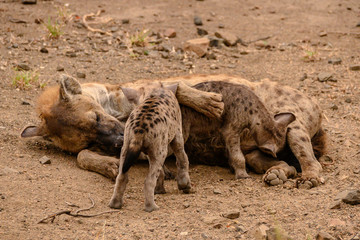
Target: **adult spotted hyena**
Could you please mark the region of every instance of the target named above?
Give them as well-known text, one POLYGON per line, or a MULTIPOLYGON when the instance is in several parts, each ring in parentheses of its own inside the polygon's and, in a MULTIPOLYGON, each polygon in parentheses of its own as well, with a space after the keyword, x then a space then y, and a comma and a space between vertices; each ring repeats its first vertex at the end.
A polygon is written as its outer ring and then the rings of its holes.
MULTIPOLYGON (((106 117, 118 120, 119 125, 123 125, 134 107, 126 99, 120 90, 120 86, 146 86, 149 80, 141 80, 129 83, 123 83, 118 85, 88 84, 80 84, 74 79, 67 76, 60 86, 45 91, 40 97, 38 103, 38 112, 42 121, 39 126, 30 126, 25 128, 22 133, 22 137, 45 136, 55 142, 53 143, 63 149, 74 152, 78 152, 78 162, 80 167, 98 172, 112 178, 117 174, 117 160, 105 156, 101 156, 90 150, 99 149, 106 154, 110 153, 119 143, 103 144, 97 140, 97 133, 90 122, 106 117), (94 116, 91 106, 96 106, 100 115, 92 120, 86 118, 90 115, 94 116), (59 93, 64 92, 68 95, 65 101, 59 93), (59 121, 51 121, 51 119, 62 119, 59 121), (85 107, 84 103, 89 106, 85 107)), ((201 92, 188 86, 207 81, 221 81, 246 85, 254 92, 272 115, 284 112, 289 112, 295 114, 296 120, 289 125, 287 129, 285 151, 277 153, 277 156, 290 155, 300 164, 302 173, 297 180, 299 185, 304 184, 311 187, 319 185, 322 167, 315 157, 315 153, 320 157, 325 151, 325 136, 321 126, 322 112, 316 103, 299 91, 267 80, 256 82, 252 82, 235 76, 221 75, 194 75, 190 76, 163 79, 162 82, 179 82, 177 97, 179 103, 190 107, 208 116, 219 117, 224 109, 219 94, 201 92)), ((258 172, 265 172, 264 179, 283 179, 283 171, 290 167, 286 158, 274 158, 260 151, 254 144, 253 137, 247 134, 242 134, 242 144, 248 151, 245 157, 247 162, 256 162, 258 172)), ((196 142, 191 143, 202 145, 203 149, 216 151, 206 141, 202 143, 196 142)))
MULTIPOLYGON (((144 191, 145 195, 145 211, 149 212, 159 209, 154 200, 154 194, 157 180, 160 175, 163 166, 168 153, 168 148, 170 148, 176 157, 177 173, 177 181, 179 190, 186 192, 190 190, 191 186, 189 174, 189 165, 188 158, 184 149, 184 139, 182 131, 182 121, 180 107, 174 94, 177 88, 177 84, 171 85, 165 88, 159 83, 152 86, 143 87, 138 90, 131 88, 122 88, 122 90, 129 101, 139 105, 131 113, 125 125, 124 142, 120 156, 119 173, 117 177, 112 198, 110 202, 109 206, 113 208, 121 208, 123 204, 123 197, 128 179, 128 170, 139 156, 141 152, 147 155, 149 163, 149 171, 145 181, 144 191)), ((163 187, 163 181, 160 181, 161 187, 163 187)))

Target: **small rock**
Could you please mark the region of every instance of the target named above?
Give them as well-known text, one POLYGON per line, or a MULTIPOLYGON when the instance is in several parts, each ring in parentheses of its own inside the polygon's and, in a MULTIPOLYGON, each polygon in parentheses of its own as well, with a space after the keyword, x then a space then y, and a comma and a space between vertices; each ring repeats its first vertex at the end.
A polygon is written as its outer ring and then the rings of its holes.
POLYGON ((353 169, 353 173, 356 174, 360 174, 360 167, 353 169))
POLYGON ((222 192, 218 189, 214 189, 213 192, 215 194, 221 194, 222 192))
POLYGON ((37 2, 37 0, 22 0, 21 2, 24 4, 36 4, 37 2))
POLYGON ((26 63, 19 63, 16 67, 21 70, 28 71, 31 69, 26 63))
POLYGON ((341 64, 342 60, 339 58, 332 58, 328 60, 329 65, 330 64, 337 65, 341 64))
POLYGON ((207 52, 210 42, 208 38, 198 38, 196 39, 192 39, 185 42, 184 49, 186 51, 191 51, 195 53, 200 57, 203 57, 207 52))
POLYGON ((216 223, 218 224, 213 225, 213 228, 218 229, 222 228, 222 224, 220 223, 216 223))
POLYGON ((327 32, 323 31, 321 31, 320 33, 319 31, 319 36, 322 37, 323 37, 327 36, 327 32))
POLYGON ((186 202, 183 204, 184 208, 189 208, 190 206, 190 204, 186 202))
POLYGON ((212 37, 208 39, 210 40, 210 42, 210 44, 209 42, 210 47, 218 47, 218 48, 220 47, 222 42, 223 42, 223 40, 218 38, 212 37))
POLYGON ((77 79, 78 78, 86 78, 86 74, 81 72, 76 72, 77 79))
POLYGON ((39 24, 43 23, 43 20, 39 18, 37 18, 33 21, 37 24, 39 24))
POLYGON ((360 27, 360 22, 358 23, 357 23, 356 27, 360 27))
POLYGON ((48 53, 48 49, 47 49, 44 47, 43 46, 40 50, 41 53, 48 53))
POLYGON ((323 82, 330 81, 334 81, 335 79, 333 78, 333 74, 328 72, 322 72, 320 73, 319 73, 317 77, 318 81, 323 82))
POLYGON ((345 197, 342 198, 342 200, 343 202, 351 205, 355 205, 360 204, 360 190, 354 190, 352 191, 348 191, 348 192, 345 197))
POLYGON ((240 211, 234 210, 227 212, 222 214, 222 217, 230 219, 235 219, 239 217, 240 215, 240 211))
POLYGON ((226 27, 225 26, 224 24, 220 24, 219 23, 218 28, 222 29, 226 27))
POLYGON ((64 67, 60 66, 57 66, 56 71, 64 71, 64 67))
POLYGON ((338 106, 335 104, 334 104, 329 108, 333 110, 338 110, 338 106))
POLYGON ((351 65, 349 68, 350 70, 355 71, 359 71, 360 69, 360 65, 351 65))
POLYGON ((18 48, 18 44, 14 43, 12 46, 12 48, 18 48))
POLYGON ((76 52, 72 51, 69 51, 64 54, 68 57, 72 57, 71 58, 77 57, 77 56, 76 52))
POLYGON ((336 239, 329 234, 325 232, 319 232, 316 236, 316 240, 334 240, 336 239))
POLYGON ((346 226, 346 223, 343 221, 337 218, 333 218, 329 220, 328 223, 329 227, 345 226, 346 226))
POLYGON ((39 160, 41 164, 51 164, 51 159, 45 155, 46 156, 41 157, 39 160))
POLYGON ((176 33, 175 29, 171 28, 169 28, 164 31, 164 36, 170 38, 174 38, 176 37, 176 33))
POLYGON ((215 34, 215 36, 224 40, 224 44, 227 46, 234 46, 236 45, 238 41, 238 37, 231 33, 223 31, 217 31, 215 34))
POLYGON ((128 19, 123 19, 121 20, 122 24, 129 24, 130 22, 130 20, 128 19))
POLYGON ((188 232, 182 232, 181 231, 180 236, 187 236, 188 234, 188 232))
POLYGON ((114 26, 110 28, 110 31, 114 33, 115 32, 119 31, 119 27, 118 26, 114 26))
POLYGON ((202 26, 203 25, 202 20, 199 16, 195 16, 194 19, 194 24, 197 26, 202 26))
POLYGON ((210 67, 211 70, 219 69, 219 67, 215 64, 211 64, 210 67))
POLYGON ((261 225, 257 228, 255 232, 254 237, 257 240, 267 240, 267 233, 266 233, 269 229, 269 227, 263 224, 261 225))
POLYGON ((22 99, 22 103, 20 104, 25 105, 31 105, 30 102, 26 101, 27 100, 22 99))
POLYGON ((351 103, 352 102, 351 98, 346 98, 345 101, 347 103, 351 103))
POLYGON ((210 60, 216 60, 217 59, 215 54, 213 53, 207 53, 206 56, 207 59, 210 60))
POLYGON ((302 77, 301 76, 300 81, 305 81, 303 80, 307 79, 308 75, 307 77, 307 73, 304 73, 302 77))
POLYGON ((341 201, 337 200, 339 201, 336 201, 330 205, 330 209, 340 209, 341 207, 341 201))
POLYGON ((206 233, 202 233, 201 236, 203 239, 208 239, 209 238, 207 234, 206 233))
POLYGON ((271 227, 270 229, 266 231, 266 239, 269 240, 280 240, 278 239, 285 240, 289 240, 293 239, 289 237, 288 236, 282 229, 278 228, 271 227))
POLYGON ((197 28, 197 33, 199 36, 203 36, 208 35, 208 33, 205 29, 201 28, 197 28))
POLYGON ((169 53, 167 52, 160 52, 161 57, 165 59, 168 59, 169 57, 169 53))

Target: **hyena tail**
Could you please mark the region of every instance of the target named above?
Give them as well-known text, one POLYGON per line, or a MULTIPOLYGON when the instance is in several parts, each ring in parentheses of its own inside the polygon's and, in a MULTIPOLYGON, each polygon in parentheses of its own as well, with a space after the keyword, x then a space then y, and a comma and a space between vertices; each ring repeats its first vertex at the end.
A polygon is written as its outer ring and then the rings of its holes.
POLYGON ((316 158, 318 159, 325 154, 327 145, 327 136, 325 132, 321 127, 314 136, 313 136, 311 140, 313 148, 314 153, 316 158))
POLYGON ((142 141, 136 141, 136 140, 132 142, 129 145, 125 158, 122 170, 122 173, 126 173, 138 158, 141 152, 142 145, 142 141))

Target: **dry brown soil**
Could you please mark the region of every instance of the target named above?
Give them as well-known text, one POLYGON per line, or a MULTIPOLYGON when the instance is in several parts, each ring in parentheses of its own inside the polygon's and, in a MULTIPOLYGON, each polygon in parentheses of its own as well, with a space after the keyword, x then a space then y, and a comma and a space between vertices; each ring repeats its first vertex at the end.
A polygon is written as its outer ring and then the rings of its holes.
POLYGON ((22 5, 20 1, 0 0, 0 7, 0 239, 251 239, 261 223, 288 233, 292 239, 315 239, 317 232, 324 231, 339 239, 355 239, 360 230, 360 206, 341 204, 340 209, 330 209, 336 195, 345 189, 359 189, 360 175, 359 157, 360 143, 359 119, 360 85, 360 71, 349 70, 349 66, 360 63, 360 28, 355 26, 360 22, 360 2, 356 0, 289 1, 283 0, 270 1, 250 0, 237 1, 225 0, 184 1, 168 0, 99 1, 87 0, 69 1, 68 11, 77 15, 65 25, 61 19, 63 35, 58 39, 50 40, 44 25, 35 23, 35 19, 46 20, 60 18, 59 8, 64 9, 65 1, 40 1, 35 5, 22 5), (110 210, 107 205, 112 193, 113 182, 98 174, 79 169, 76 165, 76 156, 62 151, 41 139, 20 139, 19 134, 24 126, 38 123, 35 107, 36 97, 43 91, 37 87, 27 90, 19 90, 11 85, 15 74, 14 67, 20 63, 24 63, 39 74, 40 81, 53 86, 59 73, 56 68, 63 67, 66 73, 77 76, 77 72, 87 74, 80 82, 116 83, 143 78, 160 78, 196 73, 215 74, 219 73, 236 74, 253 81, 266 78, 294 87, 311 96, 320 103, 325 115, 324 127, 329 135, 329 155, 333 161, 324 166, 323 176, 326 183, 314 189, 304 190, 282 187, 267 187, 262 184, 260 175, 252 174, 250 179, 236 181, 227 168, 198 165, 191 165, 190 173, 196 192, 186 196, 177 190, 175 181, 166 181, 167 194, 155 196, 161 210, 146 214, 143 209, 143 182, 148 167, 144 163, 131 168, 130 180, 125 197, 125 206, 120 212, 89 218, 78 218, 65 215, 58 216, 53 223, 41 224, 36 223, 42 218, 57 211, 77 208, 66 205, 70 202, 83 208, 91 205, 89 194, 97 204, 88 213, 94 213, 110 210), (131 54, 126 47, 126 34, 133 35, 138 30, 148 29, 156 33, 173 27, 178 35, 174 38, 166 39, 160 44, 163 48, 180 49, 186 40, 198 37, 193 20, 195 15, 202 18, 204 28, 213 36, 220 26, 247 42, 270 36, 267 40, 231 47, 213 48, 216 59, 199 58, 191 54, 161 52, 154 49, 158 46, 135 47, 135 54, 131 54), (100 16, 113 18, 111 22, 96 26, 108 31, 112 30, 112 36, 93 33, 84 28, 79 20, 84 14, 95 13, 101 9, 106 10, 100 16), (317 77, 320 72, 330 72, 336 81, 318 82, 317 77), (221 216, 230 211, 240 211, 240 217, 233 220, 221 216), (51 159, 51 165, 41 165, 38 160, 45 155, 51 159), (337 65, 327 63, 330 58, 339 58, 343 61, 337 65), (123 24, 122 19, 130 19, 130 24, 123 24), (42 47, 47 49, 48 53, 39 52, 42 47), (27 23, 14 23, 18 19, 27 23), (307 73, 307 80, 300 79, 307 73), (149 55, 143 55, 144 49, 149 55))

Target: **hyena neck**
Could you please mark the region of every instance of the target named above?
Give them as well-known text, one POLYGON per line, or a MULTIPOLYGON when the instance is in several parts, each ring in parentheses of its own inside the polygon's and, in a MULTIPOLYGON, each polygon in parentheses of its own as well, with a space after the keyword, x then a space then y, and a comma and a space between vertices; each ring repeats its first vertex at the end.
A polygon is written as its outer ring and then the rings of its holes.
POLYGON ((83 94, 88 96, 92 98, 99 104, 100 104, 106 113, 116 118, 120 121, 126 121, 126 119, 130 114, 134 106, 128 102, 126 98, 123 94, 119 86, 111 85, 107 86, 102 84, 92 84, 90 85, 86 85, 82 86, 83 94))

